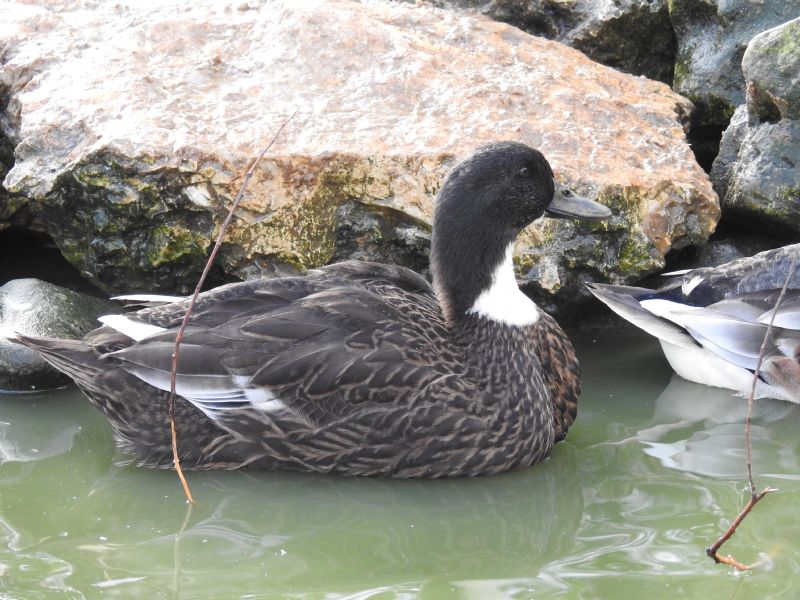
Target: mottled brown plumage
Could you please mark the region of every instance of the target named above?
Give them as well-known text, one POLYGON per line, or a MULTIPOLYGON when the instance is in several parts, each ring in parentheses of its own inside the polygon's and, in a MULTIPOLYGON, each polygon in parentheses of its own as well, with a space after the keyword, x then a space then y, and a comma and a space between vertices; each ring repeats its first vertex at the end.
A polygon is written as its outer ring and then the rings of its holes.
MULTIPOLYGON (((217 288, 200 296, 182 343, 176 388, 179 396, 176 411, 182 465, 187 468, 270 468, 370 476, 427 477, 490 474, 526 466, 546 458, 574 420, 580 388, 577 361, 568 339, 552 318, 540 312, 526 299, 516 298, 515 310, 524 311, 512 319, 496 314, 481 294, 500 280, 504 251, 525 224, 555 205, 551 171, 541 154, 520 144, 507 143, 487 147, 457 168, 440 193, 434 227, 432 271, 442 305, 426 280, 404 267, 350 261, 314 270, 301 276, 245 282, 217 288), (479 215, 483 220, 481 237, 468 239, 462 233, 479 215), (470 263, 480 271, 473 276, 460 271, 470 263)), ((72 378, 110 421, 120 446, 137 464, 158 467, 172 466, 167 410, 171 360, 175 337, 187 303, 182 300, 142 309, 115 325, 101 327, 79 341, 18 338, 72 378), (133 332, 142 325, 149 327, 145 336, 133 332)))
POLYGON ((580 375, 580 367, 572 345, 565 333, 551 316, 543 313, 532 338, 532 343, 541 363, 543 379, 553 406, 555 437, 556 442, 563 440, 577 415, 577 405, 581 390, 580 375))

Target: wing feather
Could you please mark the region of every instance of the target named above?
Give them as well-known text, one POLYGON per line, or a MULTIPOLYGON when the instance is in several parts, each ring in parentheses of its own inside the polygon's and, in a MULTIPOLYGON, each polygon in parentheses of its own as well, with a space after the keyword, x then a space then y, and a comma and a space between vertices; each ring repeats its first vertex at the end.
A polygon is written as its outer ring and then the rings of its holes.
MULTIPOLYGON (((346 263, 312 271, 306 276, 232 284, 200 296, 181 346, 176 391, 227 430, 254 426, 248 420, 296 418, 323 424, 339 420, 368 403, 398 403, 420 386, 442 374, 436 358, 442 354, 431 339, 431 331, 444 332, 444 322, 428 282, 412 272, 398 267, 360 263, 346 263)), ((166 329, 107 355, 109 359, 116 361, 127 371, 159 389, 169 390, 173 344, 186 302, 149 307, 134 313, 136 320, 166 329)))

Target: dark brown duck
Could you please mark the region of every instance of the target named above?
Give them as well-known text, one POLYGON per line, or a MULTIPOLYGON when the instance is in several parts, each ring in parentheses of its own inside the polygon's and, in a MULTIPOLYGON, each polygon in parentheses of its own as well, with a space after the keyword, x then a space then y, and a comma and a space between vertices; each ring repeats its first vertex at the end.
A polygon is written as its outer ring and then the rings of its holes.
MULTIPOLYGON (((511 261, 513 243, 522 228, 543 215, 599 220, 611 216, 607 208, 569 193, 554 182, 550 166, 541 153, 520 143, 506 142, 484 146, 450 172, 438 196, 434 213, 431 255, 432 288, 424 278, 402 267, 350 261, 313 270, 301 276, 223 285, 200 296, 182 344, 177 379, 176 417, 182 466, 195 469, 255 467, 370 476, 431 477, 489 474, 527 466, 546 458, 574 420, 580 388, 578 362, 564 331, 517 288, 511 261)), ((39 351, 46 360, 71 377, 110 422, 119 446, 140 466, 172 467, 167 405, 173 344, 188 301, 184 299, 102 319, 105 324, 78 341, 18 337, 18 341, 39 351)))

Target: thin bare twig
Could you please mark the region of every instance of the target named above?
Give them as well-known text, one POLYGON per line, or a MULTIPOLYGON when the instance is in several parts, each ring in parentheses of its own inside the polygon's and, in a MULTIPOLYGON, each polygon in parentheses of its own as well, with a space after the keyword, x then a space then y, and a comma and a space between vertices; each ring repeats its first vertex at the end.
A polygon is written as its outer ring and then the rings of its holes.
POLYGON ((746 505, 719 539, 710 547, 706 549, 706 554, 716 562, 727 564, 733 566, 739 570, 750 570, 752 566, 748 566, 738 561, 730 555, 725 556, 721 556, 718 551, 725 542, 732 537, 736 530, 743 520, 760 500, 769 493, 777 491, 775 488, 768 487, 760 492, 752 496, 746 505))
POLYGON ((195 503, 181 467, 177 444, 177 430, 175 420, 175 405, 177 368, 180 352, 180 345, 184 338, 185 330, 199 294, 212 265, 221 246, 225 232, 240 202, 247 185, 261 159, 273 145, 288 123, 293 119, 297 112, 296 109, 281 125, 269 143, 256 158, 247 171, 239 190, 221 227, 214 246, 192 296, 175 340, 174 350, 172 355, 171 378, 171 386, 169 400, 169 410, 173 456, 175 467, 180 480, 188 502, 195 503))
POLYGON ((748 398, 748 407, 745 427, 746 461, 748 479, 750 490, 750 499, 721 537, 711 546, 706 549, 706 554, 716 562, 726 564, 741 571, 750 570, 756 565, 746 565, 738 561, 731 555, 723 556, 719 554, 719 549, 734 533, 743 520, 751 511, 755 505, 769 493, 779 491, 775 488, 767 487, 760 492, 756 491, 753 474, 752 457, 752 415, 756 388, 766 348, 772 332, 775 317, 782 302, 795 269, 797 256, 794 256, 790 265, 782 288, 774 308, 762 342, 753 376, 751 388, 748 398))
POLYGON ((760 349, 752 380, 751 388, 748 398, 748 409, 745 430, 747 458, 748 479, 751 493, 751 497, 755 497, 757 493, 753 478, 752 461, 752 450, 751 435, 752 413, 756 387, 759 377, 764 355, 768 341, 770 340, 775 317, 787 291, 789 282, 794 272, 796 263, 797 256, 795 254, 792 259, 782 288, 771 315, 760 349))

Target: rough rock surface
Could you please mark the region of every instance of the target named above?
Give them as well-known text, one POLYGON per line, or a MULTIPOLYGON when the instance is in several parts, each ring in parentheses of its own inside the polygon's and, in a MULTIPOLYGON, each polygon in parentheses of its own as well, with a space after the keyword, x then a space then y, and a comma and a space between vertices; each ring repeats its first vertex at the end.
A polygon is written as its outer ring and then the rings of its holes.
POLYGON ((676 49, 676 39, 670 22, 668 0, 515 0, 433 0, 431 4, 452 9, 471 9, 487 15, 496 20, 508 23, 530 33, 559 41, 580 50, 597 62, 633 74, 644 76, 672 85, 676 49))
POLYGON ((747 103, 737 109, 722 139, 720 153, 714 164, 711 177, 722 201, 726 217, 756 228, 766 227, 778 232, 800 234, 800 109, 800 18, 760 34, 751 40, 743 59, 742 68, 747 84, 747 103))
POLYGON ((0 5, 1 94, 7 94, 15 163, 3 183, 10 192, 33 199, 37 215, 69 260, 106 290, 183 292, 192 288, 220 224, 250 162, 290 114, 298 112, 256 171, 219 256, 220 277, 249 276, 288 267, 310 267, 350 255, 403 257, 414 266, 424 261, 433 198, 447 169, 481 143, 517 138, 543 150, 559 178, 609 204, 617 216, 606 224, 585 225, 545 220, 526 231, 518 266, 539 294, 568 296, 587 278, 631 281, 663 265, 663 255, 672 248, 704 242, 718 219, 718 200, 685 141, 683 125, 691 105, 662 84, 600 66, 574 50, 484 17, 450 13, 427 6, 350 2, 343 0, 242 4, 197 0, 157 6, 133 2, 63 2, 50 7, 8 3, 0 5), (346 222, 361 211, 357 224, 346 222))
POLYGON ((676 40, 671 24, 666 0, 575 0, 567 3, 562 0, 492 0, 482 3, 481 11, 493 18, 512 24, 530 33, 554 39, 580 50, 597 62, 627 72, 671 84, 673 79, 673 68, 676 50, 676 40))
POLYGON ((46 389, 62 386, 68 383, 69 379, 46 363, 35 351, 9 341, 9 337, 17 333, 40 336, 73 339, 79 338, 99 325, 96 319, 99 315, 119 312, 118 308, 108 301, 102 300, 36 279, 16 279, 8 282, 0 287, 0 391, 26 391, 46 389))
MULTIPOLYGON (((726 127, 736 107, 744 102, 744 82, 740 66, 748 42, 757 34, 800 16, 800 0, 760 0, 756 2, 741 0, 682 0, 669 2, 670 17, 677 36, 678 49, 675 64, 674 90, 692 100, 697 108, 692 120, 693 138, 710 140, 719 139, 719 135, 726 127)), ((718 147, 712 142, 710 148, 698 148, 698 158, 703 162, 713 160, 718 147)))

